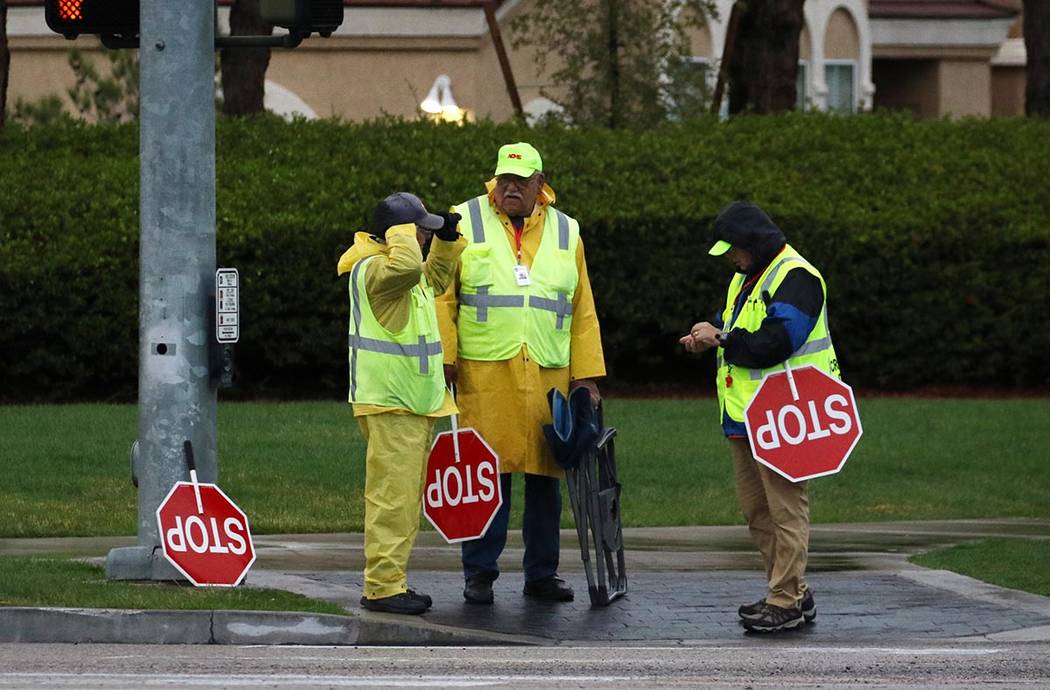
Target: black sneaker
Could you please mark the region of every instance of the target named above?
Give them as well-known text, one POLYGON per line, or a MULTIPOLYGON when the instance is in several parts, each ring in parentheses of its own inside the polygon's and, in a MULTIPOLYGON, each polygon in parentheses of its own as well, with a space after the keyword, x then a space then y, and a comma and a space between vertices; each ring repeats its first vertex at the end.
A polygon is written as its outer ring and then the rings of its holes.
POLYGON ((467 603, 472 604, 488 605, 493 603, 494 598, 491 580, 475 577, 466 580, 463 596, 467 603))
POLYGON ((427 608, 423 600, 404 592, 392 596, 374 599, 361 598, 360 603, 362 607, 370 611, 410 615, 418 615, 424 613, 427 608))
POLYGON ((524 595, 535 598, 548 601, 572 601, 574 598, 574 593, 570 585, 560 578, 556 576, 552 576, 526 582, 523 591, 524 595))
POLYGON ((415 598, 421 601, 425 606, 428 609, 432 607, 433 603, 431 596, 423 593, 418 593, 412 589, 408 588, 406 593, 410 596, 415 598))
POLYGON ((800 608, 784 608, 765 603, 761 613, 756 619, 743 620, 744 627, 751 632, 775 632, 789 630, 804 625, 804 618, 800 608))
POLYGON ((739 606, 738 614, 741 619, 748 620, 752 620, 760 617, 763 607, 765 606, 766 600, 763 598, 752 604, 739 606))
MULTIPOLYGON (((806 623, 813 623, 816 617, 816 609, 814 597, 811 590, 807 589, 800 604, 803 616, 806 623)), ((762 607, 766 604, 765 599, 761 599, 753 604, 740 606, 738 610, 738 614, 741 619, 748 620, 754 620, 760 617, 762 612, 762 607)))
POLYGON ((817 615, 814 597, 811 590, 807 589, 800 603, 800 607, 805 621, 807 623, 813 623, 817 615))

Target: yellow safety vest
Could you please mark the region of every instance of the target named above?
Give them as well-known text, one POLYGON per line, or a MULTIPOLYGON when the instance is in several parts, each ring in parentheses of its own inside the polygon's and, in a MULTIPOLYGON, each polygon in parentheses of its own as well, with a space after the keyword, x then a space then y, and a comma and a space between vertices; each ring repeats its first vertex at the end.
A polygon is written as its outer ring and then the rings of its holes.
POLYGON ((548 205, 540 246, 529 270, 530 285, 519 285, 515 275, 516 257, 506 238, 504 227, 490 205, 487 196, 482 195, 456 207, 455 211, 464 217, 459 228, 469 242, 461 257, 458 327, 459 357, 471 360, 496 361, 509 359, 519 352, 524 342, 530 354, 541 367, 561 368, 569 365, 573 298, 579 278, 576 263, 579 228, 577 221, 548 205))
POLYGON ((353 268, 349 283, 351 317, 349 327, 350 390, 349 402, 404 408, 418 414, 429 414, 440 408, 444 400, 443 358, 433 291, 423 275, 419 284, 411 288, 410 297, 412 301, 407 324, 398 332, 388 331, 374 316, 365 285, 365 266, 373 256, 358 262, 353 268))
MULTIPOLYGON (((813 365, 835 376, 840 377, 838 364, 827 323, 827 290, 825 281, 817 269, 810 264, 788 244, 784 249, 770 264, 757 280, 754 288, 734 321, 732 317, 736 300, 744 284, 745 276, 739 273, 735 275, 728 290, 726 304, 723 314, 724 332, 738 327, 750 332, 758 331, 766 315, 766 305, 761 295, 767 291, 772 297, 791 269, 802 268, 819 279, 824 295, 824 307, 806 341, 786 360, 792 368, 808 365, 813 365)), ((782 363, 767 369, 750 369, 725 363, 722 349, 718 349, 716 381, 721 413, 741 423, 744 418, 744 411, 756 392, 765 374, 784 369, 782 363)))

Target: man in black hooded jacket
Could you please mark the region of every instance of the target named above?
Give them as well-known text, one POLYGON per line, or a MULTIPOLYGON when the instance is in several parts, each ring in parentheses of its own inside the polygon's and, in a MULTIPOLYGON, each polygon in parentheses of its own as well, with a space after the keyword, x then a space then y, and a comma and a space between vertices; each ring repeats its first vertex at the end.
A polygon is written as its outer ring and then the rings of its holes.
POLYGON ((715 244, 708 253, 727 256, 738 272, 731 281, 724 311, 710 321, 696 323, 679 342, 694 354, 718 346, 718 387, 723 430, 729 442, 734 464, 737 497, 753 538, 761 553, 767 570, 768 595, 752 605, 741 606, 738 613, 748 631, 769 632, 794 628, 816 618, 815 601, 804 577, 808 554, 809 512, 806 482, 793 483, 753 459, 742 414, 767 370, 788 363, 792 366, 811 364, 838 376, 838 365, 828 330, 825 309, 826 287, 820 273, 788 244, 782 232, 756 204, 736 201, 721 210, 715 222, 715 244))

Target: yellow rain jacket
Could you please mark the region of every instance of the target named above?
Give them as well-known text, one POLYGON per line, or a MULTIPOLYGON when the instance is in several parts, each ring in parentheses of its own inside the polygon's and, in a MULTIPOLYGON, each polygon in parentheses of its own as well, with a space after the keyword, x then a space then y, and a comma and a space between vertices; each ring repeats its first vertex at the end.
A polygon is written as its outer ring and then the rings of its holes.
MULTIPOLYGON (((405 408, 370 404, 353 404, 353 410, 367 443, 365 487, 364 596, 372 600, 394 596, 407 590, 407 563, 417 534, 426 464, 436 418, 456 413, 455 404, 446 390, 442 407, 426 415, 418 415, 405 408)), ((356 233, 354 244, 340 259, 337 270, 340 275, 350 272, 359 261, 381 254, 365 266, 365 288, 373 315, 388 331, 400 331, 408 325, 413 290, 424 274, 436 293, 444 290, 451 280, 466 241, 461 237, 454 242, 445 242, 434 238, 428 260, 423 262, 414 224, 391 227, 387 232, 385 245, 364 232, 356 233)))
MULTIPOLYGON (((466 360, 458 358, 458 333, 457 329, 459 270, 448 290, 437 299, 438 320, 446 364, 456 364, 458 368, 457 403, 461 411, 460 426, 476 428, 500 457, 500 472, 523 472, 561 478, 563 473, 554 461, 542 432, 542 425, 552 422, 546 394, 551 387, 566 393, 572 380, 602 377, 606 374, 599 327, 581 238, 576 251, 576 265, 579 276, 573 299, 569 366, 555 369, 541 368, 532 358, 525 343, 511 359, 499 361, 466 360)), ((546 184, 530 217, 526 218, 522 238, 522 262, 531 269, 542 238, 547 209, 555 200, 555 192, 546 184)), ((487 183, 489 204, 504 226, 507 242, 515 248, 515 231, 508 217, 495 208, 492 196, 495 181, 487 183)))
MULTIPOLYGON (((441 294, 451 282, 467 240, 461 237, 454 242, 445 242, 434 238, 428 258, 423 262, 413 223, 388 228, 385 244, 376 240, 366 232, 355 233, 354 243, 340 258, 337 269, 339 276, 350 272, 359 261, 381 253, 386 257, 385 261, 372 261, 365 267, 365 284, 372 310, 377 320, 388 330, 399 331, 408 323, 411 300, 410 289, 419 283, 420 275, 424 274, 436 294, 441 294)), ((354 416, 392 412, 412 414, 407 408, 362 404, 353 404, 354 416)), ((441 417, 456 413, 456 406, 446 391, 444 404, 437 410, 425 416, 441 417)))

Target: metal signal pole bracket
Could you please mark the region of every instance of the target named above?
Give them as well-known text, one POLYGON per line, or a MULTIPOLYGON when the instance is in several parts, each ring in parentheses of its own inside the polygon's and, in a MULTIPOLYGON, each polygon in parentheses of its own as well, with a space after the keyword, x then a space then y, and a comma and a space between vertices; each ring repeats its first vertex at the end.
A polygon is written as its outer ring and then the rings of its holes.
POLYGON ((215 48, 244 48, 271 47, 294 48, 301 44, 304 36, 297 34, 290 33, 276 36, 215 36, 215 48))

